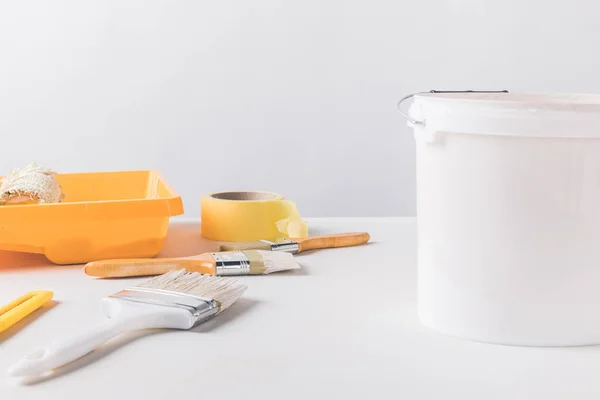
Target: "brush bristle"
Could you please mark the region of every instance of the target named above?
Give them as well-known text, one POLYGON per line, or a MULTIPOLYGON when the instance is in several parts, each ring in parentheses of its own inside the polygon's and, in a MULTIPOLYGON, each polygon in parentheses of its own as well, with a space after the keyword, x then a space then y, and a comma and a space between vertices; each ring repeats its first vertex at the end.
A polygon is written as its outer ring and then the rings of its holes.
POLYGON ((157 289, 189 294, 214 299, 220 304, 219 312, 223 311, 233 304, 246 290, 247 286, 240 283, 233 279, 205 275, 195 272, 188 272, 183 269, 181 270, 175 270, 152 278, 136 286, 151 289, 157 289))
POLYGON ((270 251, 272 249, 272 245, 266 242, 260 241, 254 241, 252 242, 240 242, 226 243, 219 246, 219 251, 233 251, 254 250, 266 250, 270 251))
POLYGON ((257 273, 268 274, 276 272, 295 269, 299 269, 300 265, 296 261, 292 254, 284 252, 257 250, 250 250, 242 252, 247 256, 250 261, 250 265, 251 271, 257 271, 257 273))

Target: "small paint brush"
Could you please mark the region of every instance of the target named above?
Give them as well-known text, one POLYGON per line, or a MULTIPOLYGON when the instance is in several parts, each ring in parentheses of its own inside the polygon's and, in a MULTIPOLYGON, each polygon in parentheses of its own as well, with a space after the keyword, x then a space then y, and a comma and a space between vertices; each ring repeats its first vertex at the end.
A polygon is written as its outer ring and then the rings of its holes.
POLYGON ((370 240, 370 235, 365 232, 359 232, 357 233, 346 233, 287 240, 281 239, 274 241, 263 240, 248 242, 239 242, 227 243, 220 245, 219 251, 250 250, 262 250, 280 252, 285 252, 294 254, 309 250, 331 248, 349 247, 366 243, 370 240))
POLYGON ((291 254, 257 250, 249 250, 247 251, 231 251, 208 253, 188 257, 170 258, 124 259, 103 260, 87 263, 84 268, 84 272, 88 275, 98 277, 108 278, 155 275, 163 274, 172 270, 183 268, 190 272, 197 272, 204 274, 221 276, 242 275, 260 275, 300 268, 300 266, 291 254))

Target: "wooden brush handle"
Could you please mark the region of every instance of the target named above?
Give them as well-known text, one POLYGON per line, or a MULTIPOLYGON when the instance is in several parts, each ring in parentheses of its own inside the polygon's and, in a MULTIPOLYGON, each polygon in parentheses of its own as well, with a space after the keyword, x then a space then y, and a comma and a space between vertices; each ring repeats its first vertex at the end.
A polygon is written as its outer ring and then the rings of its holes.
POLYGON ((203 274, 215 275, 214 265, 208 260, 177 258, 149 258, 147 259, 118 259, 97 261, 86 264, 84 271, 87 275, 107 278, 158 275, 177 269, 185 269, 189 272, 199 272, 203 274))
POLYGON ((308 250, 329 248, 348 247, 363 244, 368 242, 370 238, 369 234, 365 232, 361 232, 357 233, 351 233, 337 234, 299 239, 292 239, 298 243, 300 252, 308 250))

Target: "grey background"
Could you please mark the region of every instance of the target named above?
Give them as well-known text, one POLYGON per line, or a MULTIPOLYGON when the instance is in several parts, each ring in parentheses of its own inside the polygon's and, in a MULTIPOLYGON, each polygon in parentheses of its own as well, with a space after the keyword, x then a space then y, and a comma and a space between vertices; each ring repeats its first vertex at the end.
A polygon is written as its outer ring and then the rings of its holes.
POLYGON ((334 0, 277 1, 125 0, 85 1, 0 0, 0 130, 3 139, 0 174, 34 160, 60 172, 110 171, 132 169, 159 169, 184 198, 187 217, 199 216, 199 195, 218 190, 274 190, 295 201, 304 216, 409 216, 415 213, 414 144, 409 131, 394 105, 403 94, 432 89, 508 89, 512 91, 562 92, 596 92, 600 89, 598 4, 591 1, 484 1, 476 0, 366 1, 334 0))

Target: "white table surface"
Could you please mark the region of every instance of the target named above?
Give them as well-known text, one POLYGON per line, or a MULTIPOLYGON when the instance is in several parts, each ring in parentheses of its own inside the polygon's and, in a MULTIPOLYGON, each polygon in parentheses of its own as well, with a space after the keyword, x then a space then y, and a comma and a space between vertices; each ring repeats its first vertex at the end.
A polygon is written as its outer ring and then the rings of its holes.
MULTIPOLYGON (((0 336, 0 400, 38 399, 145 399, 307 399, 597 399, 600 395, 600 347, 558 348, 523 348, 476 343, 444 336, 421 326, 416 315, 416 240, 414 219, 391 218, 387 219, 308 219, 311 235, 347 231, 369 231, 373 243, 355 248, 322 250, 296 256, 303 269, 286 273, 238 278, 249 286, 245 296, 222 315, 190 331, 161 330, 131 334, 112 341, 96 351, 42 379, 24 381, 7 378, 5 372, 10 364, 36 346, 54 338, 71 333, 100 319, 99 299, 143 279, 97 280, 83 274, 80 266, 52 266, 41 256, 0 252, 0 305, 32 290, 46 289, 55 291, 54 302, 0 336)), ((167 256, 181 256, 214 250, 214 243, 199 239, 199 223, 173 223, 163 254, 167 256)))

